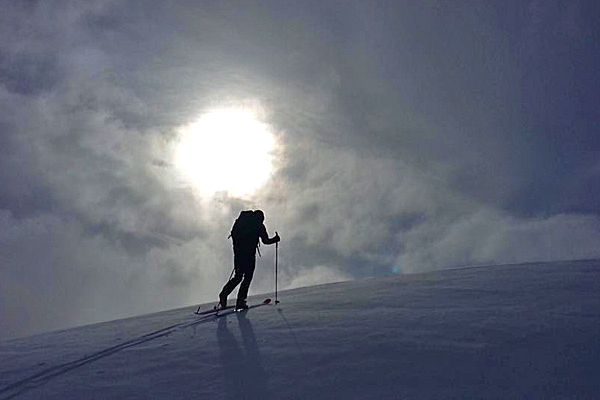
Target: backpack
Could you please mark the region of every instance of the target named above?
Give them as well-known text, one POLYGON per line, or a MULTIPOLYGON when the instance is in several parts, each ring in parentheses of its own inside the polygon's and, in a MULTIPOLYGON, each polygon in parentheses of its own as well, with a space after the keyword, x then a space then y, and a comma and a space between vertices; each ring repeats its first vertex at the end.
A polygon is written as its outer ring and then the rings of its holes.
POLYGON ((254 247, 257 245, 259 222, 254 211, 250 210, 246 211, 241 211, 239 216, 235 221, 232 228, 230 236, 233 240, 234 247, 254 247))

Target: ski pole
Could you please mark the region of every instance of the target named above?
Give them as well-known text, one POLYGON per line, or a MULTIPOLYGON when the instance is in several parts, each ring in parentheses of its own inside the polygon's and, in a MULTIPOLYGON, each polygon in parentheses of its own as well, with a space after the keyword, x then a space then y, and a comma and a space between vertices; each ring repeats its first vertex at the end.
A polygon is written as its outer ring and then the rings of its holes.
POLYGON ((277 304, 279 303, 278 298, 278 291, 277 287, 278 277, 278 242, 276 243, 275 262, 275 304, 277 304))

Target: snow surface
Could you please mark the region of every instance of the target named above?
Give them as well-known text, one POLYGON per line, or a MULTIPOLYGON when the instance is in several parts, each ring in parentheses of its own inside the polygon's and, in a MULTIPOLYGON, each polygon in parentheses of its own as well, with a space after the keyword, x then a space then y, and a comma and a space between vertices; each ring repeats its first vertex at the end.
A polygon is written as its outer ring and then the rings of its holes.
MULTIPOLYGON (((340 283, 293 290, 280 294, 281 302, 218 318, 193 315, 197 306, 0 342, 0 398, 45 399, 349 399, 472 398, 600 398, 600 261, 573 261, 535 264, 471 268, 424 274, 340 283)), ((257 296, 251 302, 260 302, 265 296, 257 296)))

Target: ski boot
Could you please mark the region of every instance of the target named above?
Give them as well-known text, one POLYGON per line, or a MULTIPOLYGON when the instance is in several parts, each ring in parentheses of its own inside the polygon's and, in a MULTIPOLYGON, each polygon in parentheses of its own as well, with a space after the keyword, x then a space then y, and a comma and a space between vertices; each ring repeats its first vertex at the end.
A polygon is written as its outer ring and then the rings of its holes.
POLYGON ((245 300, 238 300, 236 304, 235 311, 239 311, 248 309, 248 306, 245 300))

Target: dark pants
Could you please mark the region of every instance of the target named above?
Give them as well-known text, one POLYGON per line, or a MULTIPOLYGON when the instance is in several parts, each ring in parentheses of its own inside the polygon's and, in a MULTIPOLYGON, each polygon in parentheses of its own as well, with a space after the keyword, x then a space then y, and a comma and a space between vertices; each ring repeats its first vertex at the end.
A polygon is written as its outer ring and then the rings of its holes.
POLYGON ((223 288, 220 295, 228 296, 235 288, 241 282, 240 290, 238 291, 237 302, 245 301, 247 297, 249 288, 255 268, 256 260, 255 253, 234 253, 234 275, 231 280, 228 281, 223 288))

